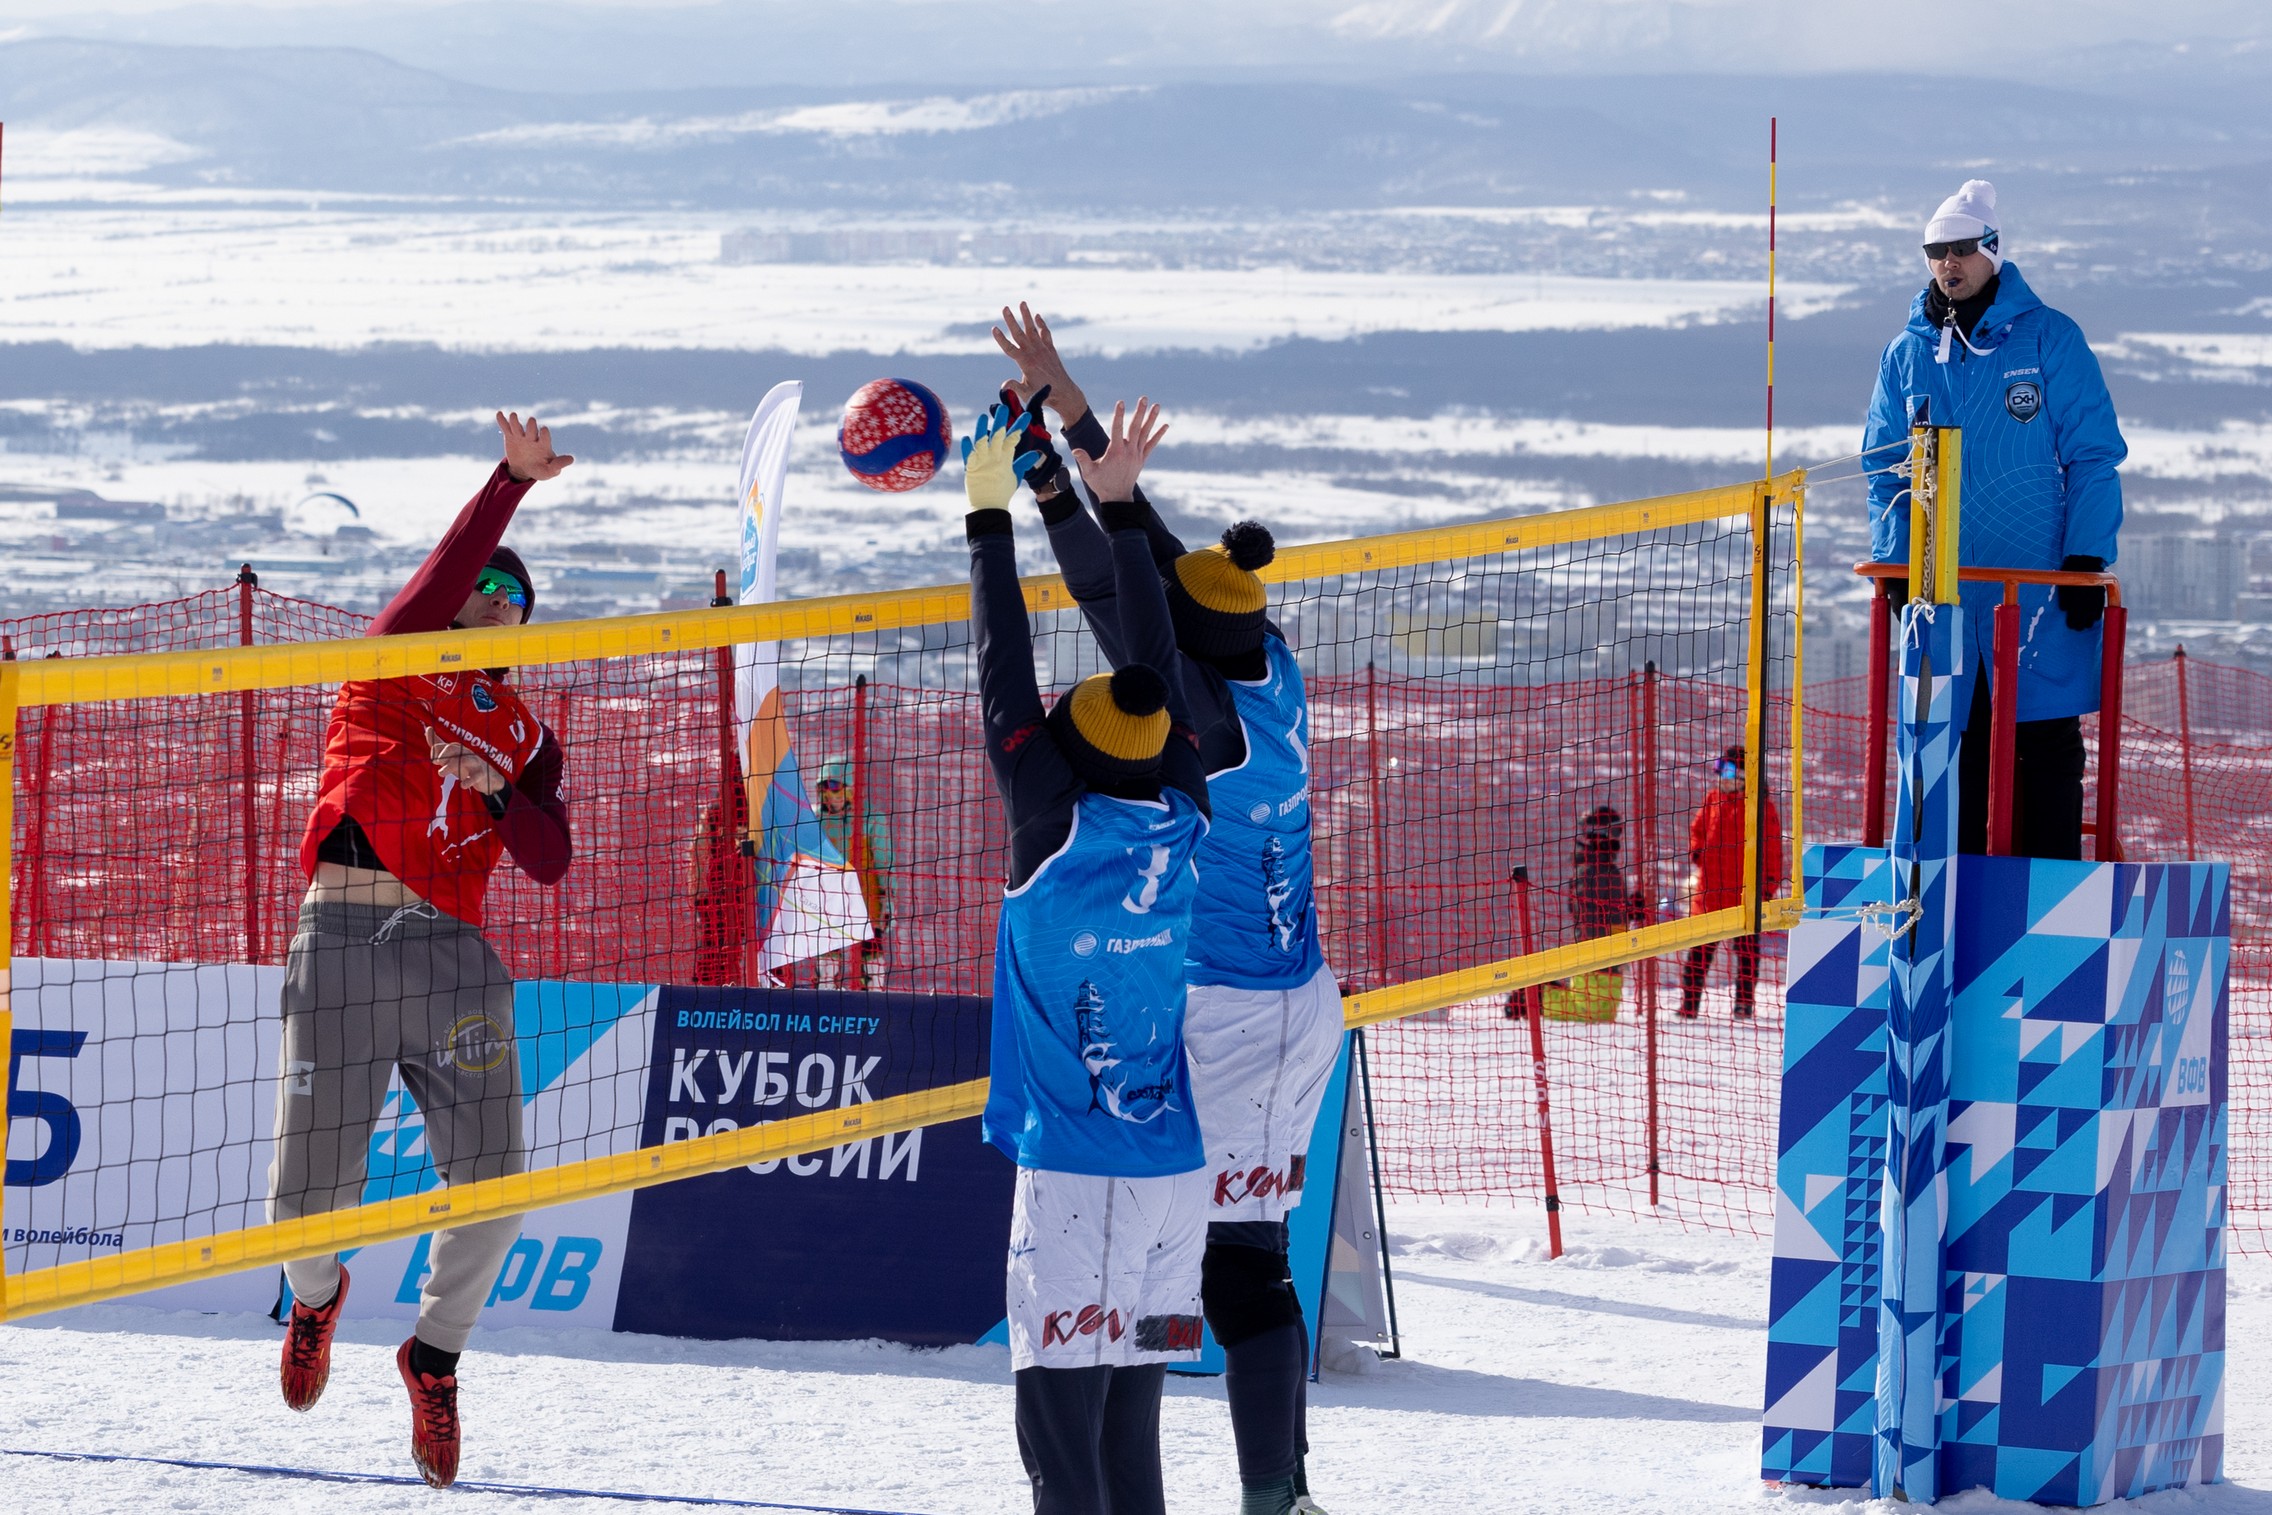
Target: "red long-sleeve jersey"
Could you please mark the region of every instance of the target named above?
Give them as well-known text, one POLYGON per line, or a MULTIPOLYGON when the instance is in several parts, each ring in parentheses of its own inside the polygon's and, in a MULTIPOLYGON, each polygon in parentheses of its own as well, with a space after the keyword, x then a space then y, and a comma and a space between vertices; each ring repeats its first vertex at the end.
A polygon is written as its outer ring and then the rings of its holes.
MULTIPOLYGON (((469 670, 401 679, 352 681, 340 690, 327 732, 317 804, 302 835, 302 867, 312 874, 324 840, 347 819, 358 826, 389 871, 431 904, 479 927, 488 878, 503 853, 538 883, 551 884, 563 877, 573 855, 566 806, 557 793, 564 763, 559 742, 501 678, 469 670), (500 800, 485 800, 435 768, 428 747, 434 736, 476 750, 509 780, 500 800)), ((372 636, 446 629, 458 613, 529 487, 500 464, 408 582, 366 632, 372 636)))

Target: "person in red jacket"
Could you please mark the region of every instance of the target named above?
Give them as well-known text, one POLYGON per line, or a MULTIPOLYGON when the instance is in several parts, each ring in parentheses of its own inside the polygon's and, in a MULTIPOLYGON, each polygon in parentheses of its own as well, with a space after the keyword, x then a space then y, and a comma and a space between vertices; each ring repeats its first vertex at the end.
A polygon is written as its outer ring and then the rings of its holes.
MULTIPOLYGON (((505 855, 540 885, 559 882, 572 857, 558 737, 526 708, 500 669, 465 668, 412 677, 350 681, 340 689, 327 731, 316 803, 299 848, 310 881, 287 958, 269 1219, 283 1221, 361 1204, 373 1131, 397 1069, 424 1122, 424 1139, 444 1184, 453 1186, 525 1170, 511 977, 480 931, 490 873, 505 855)), ((532 484, 558 476, 574 459, 554 453, 548 428, 498 414, 505 458, 367 632, 370 636, 518 625, 530 616, 534 594, 525 565, 500 539, 532 484)), ((506 1215, 437 1232, 415 1332, 397 1351, 397 1368, 411 1399, 413 1460, 428 1483, 446 1487, 458 1470, 457 1360, 520 1227, 506 1215)), ((349 1275, 329 1251, 285 1264, 294 1299, 279 1369, 288 1407, 306 1411, 323 1392, 349 1275)))
MULTIPOLYGON (((1691 820, 1690 838, 1692 913, 1701 915, 1737 906, 1743 902, 1745 841, 1745 747, 1729 746, 1713 764, 1713 783, 1705 801, 1691 820)), ((1786 875, 1780 817, 1772 797, 1763 795, 1761 849, 1764 897, 1772 898, 1781 891, 1786 875)), ((1732 939, 1736 1017, 1753 1017, 1760 951, 1757 932, 1732 939)), ((1719 944, 1707 941, 1691 949, 1683 964, 1679 1016, 1692 1019, 1700 1015, 1702 992, 1719 944)))

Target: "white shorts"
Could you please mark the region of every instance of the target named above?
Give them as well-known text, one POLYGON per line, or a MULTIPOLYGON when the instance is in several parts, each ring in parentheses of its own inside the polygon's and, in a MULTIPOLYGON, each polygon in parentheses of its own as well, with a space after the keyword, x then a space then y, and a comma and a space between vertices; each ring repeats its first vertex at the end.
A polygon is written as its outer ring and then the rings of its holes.
POLYGON ((1131 1179, 1018 1168, 1008 1259, 1007 1315, 1013 1367, 1080 1368, 1197 1360, 1201 1342, 1201 1263, 1206 1231, 1198 1173, 1131 1179))
POLYGON ((1253 990, 1219 986, 1191 986, 1188 995, 1184 1036, 1193 1092, 1208 1153, 1207 1211, 1209 1221, 1268 1221, 1280 1219, 1301 1201, 1308 1150, 1324 1093, 1343 1045, 1344 1025, 1340 992, 1330 967, 1322 967, 1309 982, 1290 990, 1253 990))

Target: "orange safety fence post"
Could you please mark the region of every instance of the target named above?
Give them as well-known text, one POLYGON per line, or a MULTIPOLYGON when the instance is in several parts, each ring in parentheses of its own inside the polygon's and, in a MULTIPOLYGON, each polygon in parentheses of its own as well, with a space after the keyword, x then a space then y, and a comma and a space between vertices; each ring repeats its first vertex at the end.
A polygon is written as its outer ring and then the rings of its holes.
MULTIPOLYGON (((14 775, 19 668, 13 657, 0 661, 0 1058, 0 1112, 4 1112, 12 1102, 15 1066, 10 975, 12 951, 13 920, 11 895, 14 775)), ((0 1244, 0 1321, 8 1315, 5 1246, 0 1244)), ((4 1137, 7 1121, 0 1113, 0 1135, 4 1137)), ((4 1205, 5 1184, 0 1182, 0 1205, 4 1205)), ((5 1151, 0 1149, 0 1167, 5 1167, 5 1151)))
MULTIPOLYGON (((259 838, 257 804, 257 753, 255 732, 258 692, 245 689, 239 696, 240 821, 243 851, 245 962, 252 965, 262 961, 261 906, 259 886, 259 838)), ((243 563, 237 576, 239 636, 240 645, 254 645, 253 592, 258 580, 249 563, 243 563)))
POLYGON ((1385 987, 1390 981, 1387 932, 1389 912, 1385 863, 1385 814, 1376 689, 1377 677, 1374 662, 1367 660, 1365 683, 1370 802, 1370 855, 1373 908, 1369 920, 1372 973, 1366 984, 1372 988, 1385 987))
MULTIPOLYGON (((1543 992, 1538 985, 1519 991, 1525 997, 1533 1064, 1539 1139, 1551 1258, 1559 1258, 1563 1253, 1559 1196, 1552 1142, 1549 1095, 1549 1077, 1543 1033, 1543 992)), ((1513 870, 1518 926, 1524 956, 1536 953, 1529 874, 1526 866, 1518 865, 1513 870)))
MULTIPOLYGON (((854 870, 856 882, 865 900, 871 860, 867 832, 866 748, 868 691, 867 675, 861 674, 855 680, 849 805, 851 854, 847 860, 854 870)), ((846 949, 847 975, 851 988, 867 990, 866 967, 867 941, 863 939, 846 949)), ((871 932, 877 924, 871 916, 871 932)))
POLYGON ((2095 836, 2097 861, 2123 861, 2118 829, 2123 691, 2123 659, 2128 614, 2114 591, 2104 613, 2101 680, 2102 696, 2098 738, 2099 777, 2095 836))
MULTIPOLYGON (((728 886, 739 859, 743 837, 735 822, 742 806, 743 789, 737 756, 735 701, 735 647, 724 644, 714 652, 717 686, 717 727, 720 774, 718 829, 711 857, 704 859, 723 876, 705 883, 725 890, 729 899, 736 893, 728 886)), ((743 943, 736 939, 728 952, 724 944, 716 944, 718 960, 731 963, 726 982, 735 983, 742 977, 743 943)), ((718 569, 714 574, 713 608, 735 603, 728 591, 726 570, 718 569)))
POLYGON ((2006 582, 2004 600, 1996 607, 1993 625, 1993 675, 1991 683, 1991 727, 1986 854, 1992 856, 2010 856, 2013 851, 2013 817, 2016 770, 2016 694, 2020 616, 2016 598, 2017 584, 2006 582))
POLYGON ((2174 654, 2178 700, 2184 824, 2187 859, 2197 858, 2194 759, 2190 721, 2187 656, 2181 643, 2174 654))
MULTIPOLYGON (((1658 796, 1657 714, 1658 672, 1654 660, 1646 661, 1640 682, 1639 862, 1643 926, 1656 924, 1659 897, 1656 843, 1658 796)), ((1660 1083, 1658 1029, 1659 958, 1652 954, 1640 961, 1640 998, 1644 1029, 1647 1169, 1651 1207, 1660 1203, 1660 1083)))

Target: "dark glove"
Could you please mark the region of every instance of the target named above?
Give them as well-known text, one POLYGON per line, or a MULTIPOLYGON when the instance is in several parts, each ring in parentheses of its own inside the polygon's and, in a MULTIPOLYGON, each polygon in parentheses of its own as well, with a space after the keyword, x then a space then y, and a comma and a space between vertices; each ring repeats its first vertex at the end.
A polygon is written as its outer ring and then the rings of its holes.
POLYGON ((1897 608, 1908 604, 1909 596, 1908 581, 1906 576, 1884 579, 1876 581, 1883 586, 1883 592, 1897 608))
POLYGON ((1023 425, 1018 444, 1018 457, 1022 460, 1032 456, 1023 473, 1024 481, 1037 497, 1049 495, 1064 489, 1064 466, 1054 447, 1042 418, 1042 404, 1050 392, 1046 385, 1035 392, 1030 403, 1021 403, 1011 386, 1003 385, 999 393, 1000 401, 1012 418, 1023 425))
MULTIPOLYGON (((2060 586, 2056 592, 2056 598, 2070 628, 2079 631, 2088 630, 2099 622, 2106 604, 2106 591, 2102 585, 2060 586)), ((2069 555, 2061 563, 2061 572, 2100 573, 2105 565, 2103 558, 2086 555, 2069 555)))

